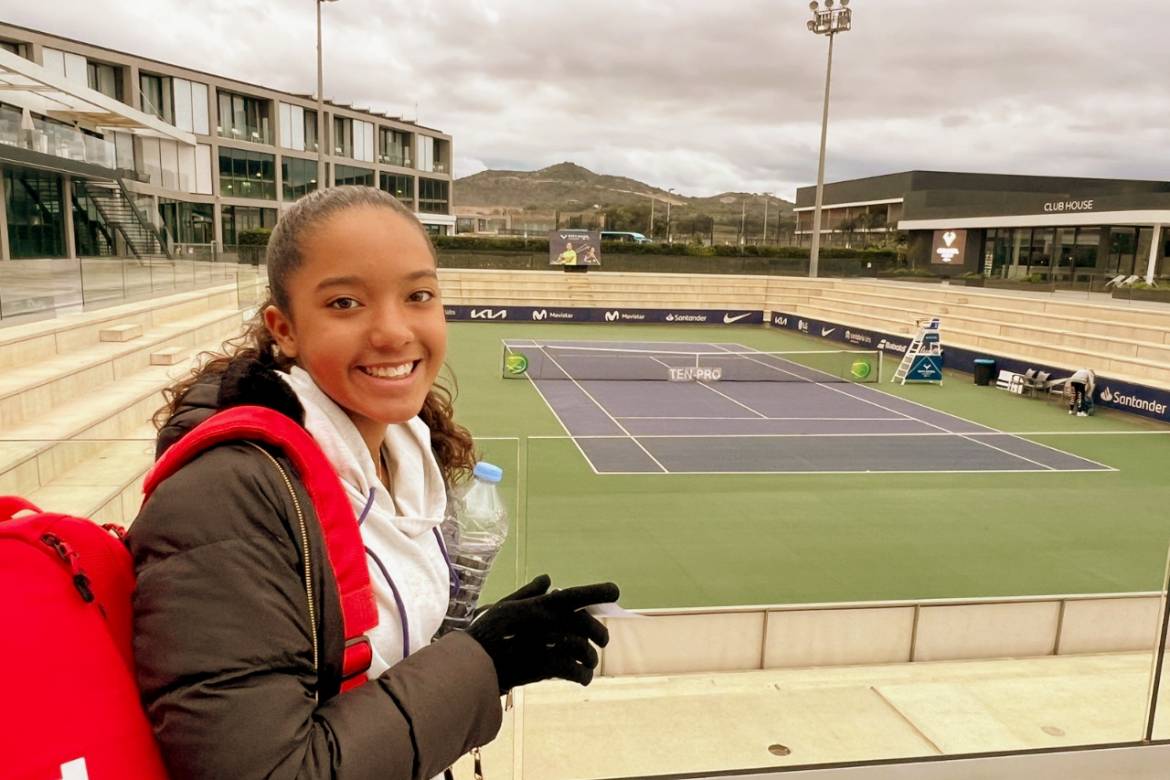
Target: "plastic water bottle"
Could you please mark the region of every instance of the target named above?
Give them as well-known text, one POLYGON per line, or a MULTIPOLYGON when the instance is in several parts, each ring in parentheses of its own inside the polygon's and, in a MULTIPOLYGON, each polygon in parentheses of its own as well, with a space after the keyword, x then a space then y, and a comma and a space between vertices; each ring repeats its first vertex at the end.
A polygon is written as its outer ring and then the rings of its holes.
POLYGON ((457 587, 450 600, 448 611, 438 634, 466 628, 472 620, 482 588, 496 556, 506 539, 508 528, 507 514, 498 486, 503 474, 501 467, 482 461, 475 465, 472 482, 461 495, 454 498, 452 510, 454 520, 449 549, 453 571, 457 579, 457 587))

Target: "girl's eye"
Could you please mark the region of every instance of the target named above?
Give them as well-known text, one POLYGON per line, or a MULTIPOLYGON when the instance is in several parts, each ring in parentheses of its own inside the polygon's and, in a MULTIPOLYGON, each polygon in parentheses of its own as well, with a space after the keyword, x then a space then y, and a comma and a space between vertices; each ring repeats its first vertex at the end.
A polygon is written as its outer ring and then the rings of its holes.
POLYGON ((427 302, 431 300, 435 297, 431 291, 427 290, 421 290, 411 293, 410 300, 414 302, 427 302))
POLYGON ((328 307, 340 310, 349 310, 354 308, 359 304, 355 299, 347 297, 342 297, 329 302, 328 307))

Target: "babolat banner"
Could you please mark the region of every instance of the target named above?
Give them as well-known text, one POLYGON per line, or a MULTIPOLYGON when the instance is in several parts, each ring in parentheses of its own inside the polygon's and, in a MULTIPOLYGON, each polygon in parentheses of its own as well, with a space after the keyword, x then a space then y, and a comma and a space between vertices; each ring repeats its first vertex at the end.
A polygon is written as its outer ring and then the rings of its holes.
MULTIPOLYGON (((1094 401, 1096 405, 1170 422, 1170 391, 1146 386, 1098 375, 1094 401)), ((967 372, 973 372, 975 358, 995 358, 997 370, 1006 370, 1020 375, 1031 369, 1049 373, 1051 380, 1064 379, 1072 374, 1073 370, 1012 358, 1007 358, 948 345, 946 349, 948 367, 967 372)))
POLYGON ((867 349, 876 349, 898 355, 904 355, 912 342, 909 337, 891 335, 871 330, 848 327, 826 321, 780 312, 773 312, 771 322, 774 327, 784 328, 806 334, 834 340, 867 349))
POLYGON ((652 309, 584 307, 505 306, 478 306, 452 305, 445 307, 446 318, 450 321, 503 321, 514 322, 525 321, 536 322, 698 324, 729 325, 759 325, 764 323, 764 311, 738 310, 652 309))

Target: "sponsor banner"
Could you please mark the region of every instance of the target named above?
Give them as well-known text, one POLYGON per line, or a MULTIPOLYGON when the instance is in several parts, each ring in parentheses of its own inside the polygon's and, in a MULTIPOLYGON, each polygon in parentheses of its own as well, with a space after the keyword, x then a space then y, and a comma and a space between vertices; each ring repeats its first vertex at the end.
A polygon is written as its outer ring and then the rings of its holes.
POLYGON ((910 368, 906 376, 906 380, 912 382, 942 382, 942 356, 918 355, 912 359, 910 368))
POLYGON ((911 341, 909 337, 898 335, 893 335, 861 328, 846 327, 839 324, 782 312, 773 312, 771 322, 774 327, 780 327, 806 334, 834 340, 861 349, 873 349, 891 353, 899 356, 905 354, 911 341))
POLYGON ((764 311, 734 310, 653 309, 584 307, 506 306, 481 306, 449 305, 444 308, 448 321, 501 321, 619 323, 703 324, 728 325, 758 325, 764 322, 764 311))
POLYGON ((960 266, 965 262, 967 239, 966 230, 934 230, 931 257, 931 264, 937 264, 960 266))
MULTIPOLYGON (((1094 401, 1096 405, 1132 413, 1170 423, 1170 391, 1097 375, 1094 401)), ((1061 379, 1071 375, 1073 370, 1020 359, 1001 357, 990 353, 974 351, 957 347, 946 347, 947 366, 971 373, 974 369, 974 358, 992 358, 996 360, 996 371, 1005 370, 1021 374, 1030 369, 1048 372, 1052 379, 1061 379)))
POLYGON ((563 230, 565 231, 550 231, 548 235, 549 243, 549 265, 578 266, 601 266, 601 236, 599 231, 563 230))

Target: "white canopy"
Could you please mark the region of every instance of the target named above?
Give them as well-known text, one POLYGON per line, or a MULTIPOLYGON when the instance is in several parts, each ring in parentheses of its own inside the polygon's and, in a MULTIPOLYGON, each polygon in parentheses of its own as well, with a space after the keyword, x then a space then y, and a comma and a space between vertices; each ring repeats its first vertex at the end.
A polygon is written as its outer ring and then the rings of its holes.
POLYGON ((97 131, 116 130, 144 136, 173 140, 189 146, 196 145, 195 135, 166 123, 151 114, 144 113, 92 89, 69 82, 66 78, 4 49, 0 49, 0 101, 24 108, 31 112, 71 124, 75 122, 97 131))

